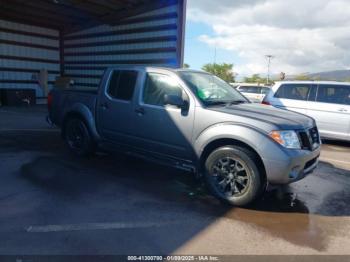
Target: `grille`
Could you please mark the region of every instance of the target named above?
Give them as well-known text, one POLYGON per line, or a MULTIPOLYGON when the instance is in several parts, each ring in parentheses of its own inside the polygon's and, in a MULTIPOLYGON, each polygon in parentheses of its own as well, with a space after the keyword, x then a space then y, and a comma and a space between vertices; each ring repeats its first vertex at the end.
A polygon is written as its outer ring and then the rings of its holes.
POLYGON ((313 128, 304 131, 300 131, 299 134, 300 139, 301 143, 302 149, 309 150, 313 150, 319 147, 320 143, 319 134, 317 127, 313 127, 313 128))

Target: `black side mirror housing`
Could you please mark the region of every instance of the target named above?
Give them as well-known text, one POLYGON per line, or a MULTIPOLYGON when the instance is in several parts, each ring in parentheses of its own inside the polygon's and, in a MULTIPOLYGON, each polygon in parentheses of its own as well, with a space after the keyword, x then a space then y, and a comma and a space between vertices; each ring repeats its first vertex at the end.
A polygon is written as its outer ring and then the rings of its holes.
POLYGON ((188 108, 188 101, 185 101, 182 97, 175 95, 166 95, 168 94, 164 95, 164 105, 172 105, 185 110, 186 109, 188 108))

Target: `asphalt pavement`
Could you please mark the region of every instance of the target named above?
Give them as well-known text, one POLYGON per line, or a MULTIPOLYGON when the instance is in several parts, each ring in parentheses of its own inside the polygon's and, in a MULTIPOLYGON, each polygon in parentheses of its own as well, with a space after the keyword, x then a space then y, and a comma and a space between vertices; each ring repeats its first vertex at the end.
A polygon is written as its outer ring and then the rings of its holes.
POLYGON ((47 125, 45 121, 46 110, 42 107, 29 108, 0 108, 0 254, 33 254, 37 255, 78 254, 108 255, 115 254, 127 255, 186 254, 318 254, 350 254, 350 143, 326 141, 322 146, 321 163, 316 171, 303 180, 283 188, 270 189, 261 201, 249 208, 237 208, 224 205, 208 194, 204 186, 187 173, 122 155, 109 155, 101 153, 87 159, 74 157, 65 147, 58 130, 47 125))

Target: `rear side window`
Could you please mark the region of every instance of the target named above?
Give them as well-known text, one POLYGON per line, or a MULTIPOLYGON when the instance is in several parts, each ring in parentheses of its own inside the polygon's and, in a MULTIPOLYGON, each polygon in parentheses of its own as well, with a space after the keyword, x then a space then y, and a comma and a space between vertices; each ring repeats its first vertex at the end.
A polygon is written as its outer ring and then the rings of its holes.
POLYGON ((132 99, 135 87, 138 74, 138 72, 137 71, 125 70, 122 70, 118 71, 114 71, 110 79, 109 84, 107 91, 110 96, 117 99, 129 101, 132 99))
POLYGON ((329 103, 339 104, 350 105, 350 86, 336 85, 319 85, 316 101, 320 102, 329 103))
POLYGON ((182 97, 182 90, 176 81, 172 77, 160 74, 153 73, 149 73, 146 80, 143 95, 143 102, 146 104, 160 106, 164 106, 164 95, 174 95, 182 97))
POLYGON ((311 85, 307 84, 282 84, 276 93, 275 96, 277 98, 281 98, 299 100, 307 100, 308 98, 309 93, 311 89, 311 85))

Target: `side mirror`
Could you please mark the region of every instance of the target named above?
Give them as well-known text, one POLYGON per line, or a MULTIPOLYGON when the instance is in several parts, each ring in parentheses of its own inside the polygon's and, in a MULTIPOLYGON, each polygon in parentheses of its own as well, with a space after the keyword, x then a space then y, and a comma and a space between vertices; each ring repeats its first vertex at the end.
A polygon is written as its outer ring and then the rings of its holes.
POLYGON ((185 101, 182 97, 175 95, 166 95, 168 94, 164 95, 164 105, 171 105, 175 106, 184 110, 187 110, 188 108, 188 101, 185 101))

